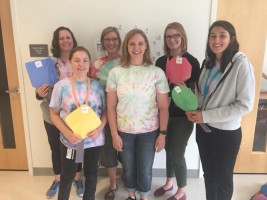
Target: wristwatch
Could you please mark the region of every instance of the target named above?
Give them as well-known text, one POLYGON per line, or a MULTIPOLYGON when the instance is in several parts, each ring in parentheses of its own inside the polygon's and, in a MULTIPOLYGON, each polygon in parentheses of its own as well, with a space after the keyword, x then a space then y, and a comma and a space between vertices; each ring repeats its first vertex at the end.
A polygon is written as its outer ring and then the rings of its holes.
POLYGON ((167 130, 160 130, 159 133, 163 135, 167 135, 167 130))

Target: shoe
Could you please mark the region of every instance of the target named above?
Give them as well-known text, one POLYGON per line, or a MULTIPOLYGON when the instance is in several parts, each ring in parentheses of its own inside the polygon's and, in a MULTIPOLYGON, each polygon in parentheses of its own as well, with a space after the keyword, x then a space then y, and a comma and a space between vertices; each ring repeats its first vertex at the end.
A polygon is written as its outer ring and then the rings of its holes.
POLYGON ((84 191, 83 184, 81 179, 77 179, 79 180, 75 180, 74 179, 73 184, 76 190, 76 195, 79 197, 83 197, 84 191))
POLYGON ((265 200, 266 198, 266 197, 263 193, 260 192, 256 193, 256 194, 252 196, 250 200, 265 200))
POLYGON ((114 189, 109 188, 109 189, 106 193, 104 197, 105 200, 114 200, 115 198, 115 191, 119 190, 118 189, 118 185, 116 183, 116 188, 114 189))
POLYGON ((53 181, 52 185, 51 186, 46 193, 46 197, 49 199, 53 198, 58 193, 59 187, 60 182, 58 181, 53 181))
POLYGON ((173 190, 173 186, 172 185, 169 189, 165 190, 163 186, 161 187, 156 190, 155 189, 154 196, 161 196, 167 192, 168 191, 169 191, 173 190))
POLYGON ((186 194, 183 195, 183 196, 178 199, 175 198, 177 197, 173 196, 172 196, 166 200, 187 200, 186 199, 186 194))
POLYGON ((133 198, 129 196, 126 200, 136 200, 136 197, 133 198))
POLYGON ((267 196, 267 184, 263 184, 265 185, 261 186, 260 192, 266 196, 267 196))

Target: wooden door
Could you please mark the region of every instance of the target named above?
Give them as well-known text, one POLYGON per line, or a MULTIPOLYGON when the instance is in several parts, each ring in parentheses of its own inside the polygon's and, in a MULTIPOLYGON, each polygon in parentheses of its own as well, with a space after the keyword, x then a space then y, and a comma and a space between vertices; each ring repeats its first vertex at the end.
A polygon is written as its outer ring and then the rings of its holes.
POLYGON ((0 72, 1 76, 0 81, 0 169, 9 170, 28 170, 25 140, 23 124, 21 104, 17 69, 13 35, 11 15, 10 4, 10 0, 1 0, 0 3, 0 72))
MULTIPOLYGON (((235 168, 235 173, 267 173, 266 131, 266 129, 261 133, 263 136, 261 140, 264 144, 263 150, 255 150, 255 140, 259 133, 255 131, 257 123, 257 114, 259 118, 258 110, 261 111, 259 103, 260 93, 260 89, 264 56, 265 51, 267 51, 266 47, 267 19, 267 0, 258 0, 254 1, 248 0, 217 0, 217 19, 220 19, 229 21, 235 26, 237 33, 237 38, 240 44, 240 50, 245 53, 253 65, 254 66, 256 85, 256 92, 254 108, 252 112, 244 117, 242 121, 242 131, 243 133, 241 146, 235 168)), ((267 128, 267 119, 266 121, 266 126, 267 128)))

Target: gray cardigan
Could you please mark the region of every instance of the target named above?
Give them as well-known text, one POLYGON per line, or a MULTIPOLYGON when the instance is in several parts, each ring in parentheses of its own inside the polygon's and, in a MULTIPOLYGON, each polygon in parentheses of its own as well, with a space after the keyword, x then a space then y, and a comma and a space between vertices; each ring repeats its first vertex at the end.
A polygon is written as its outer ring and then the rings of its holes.
MULTIPOLYGON (((238 129, 241 125, 241 117, 249 112, 253 109, 255 93, 255 83, 254 70, 252 65, 244 54, 239 52, 234 55, 232 62, 234 62, 231 70, 224 80, 220 84, 214 94, 207 103, 206 105, 199 105, 202 109, 203 122, 213 127, 224 130, 233 130, 238 129)), ((198 90, 195 91, 200 103, 200 98, 203 98, 198 90)), ((205 67, 200 75, 199 82, 203 77, 206 69, 205 67)), ((225 71, 222 75, 222 78, 230 67, 232 63, 229 63, 225 71)))

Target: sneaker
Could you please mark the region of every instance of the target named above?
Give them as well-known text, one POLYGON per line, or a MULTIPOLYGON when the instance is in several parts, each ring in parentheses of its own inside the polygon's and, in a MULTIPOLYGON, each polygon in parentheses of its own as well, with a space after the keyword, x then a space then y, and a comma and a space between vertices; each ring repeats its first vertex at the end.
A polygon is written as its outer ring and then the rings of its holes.
POLYGON ((58 181, 53 181, 52 185, 51 186, 48 190, 46 194, 46 197, 49 199, 53 198, 58 192, 59 188, 59 186, 60 182, 58 181))
POLYGON ((77 180, 75 180, 74 179, 73 184, 76 190, 76 195, 79 197, 83 197, 84 191, 83 184, 81 179, 77 180))

